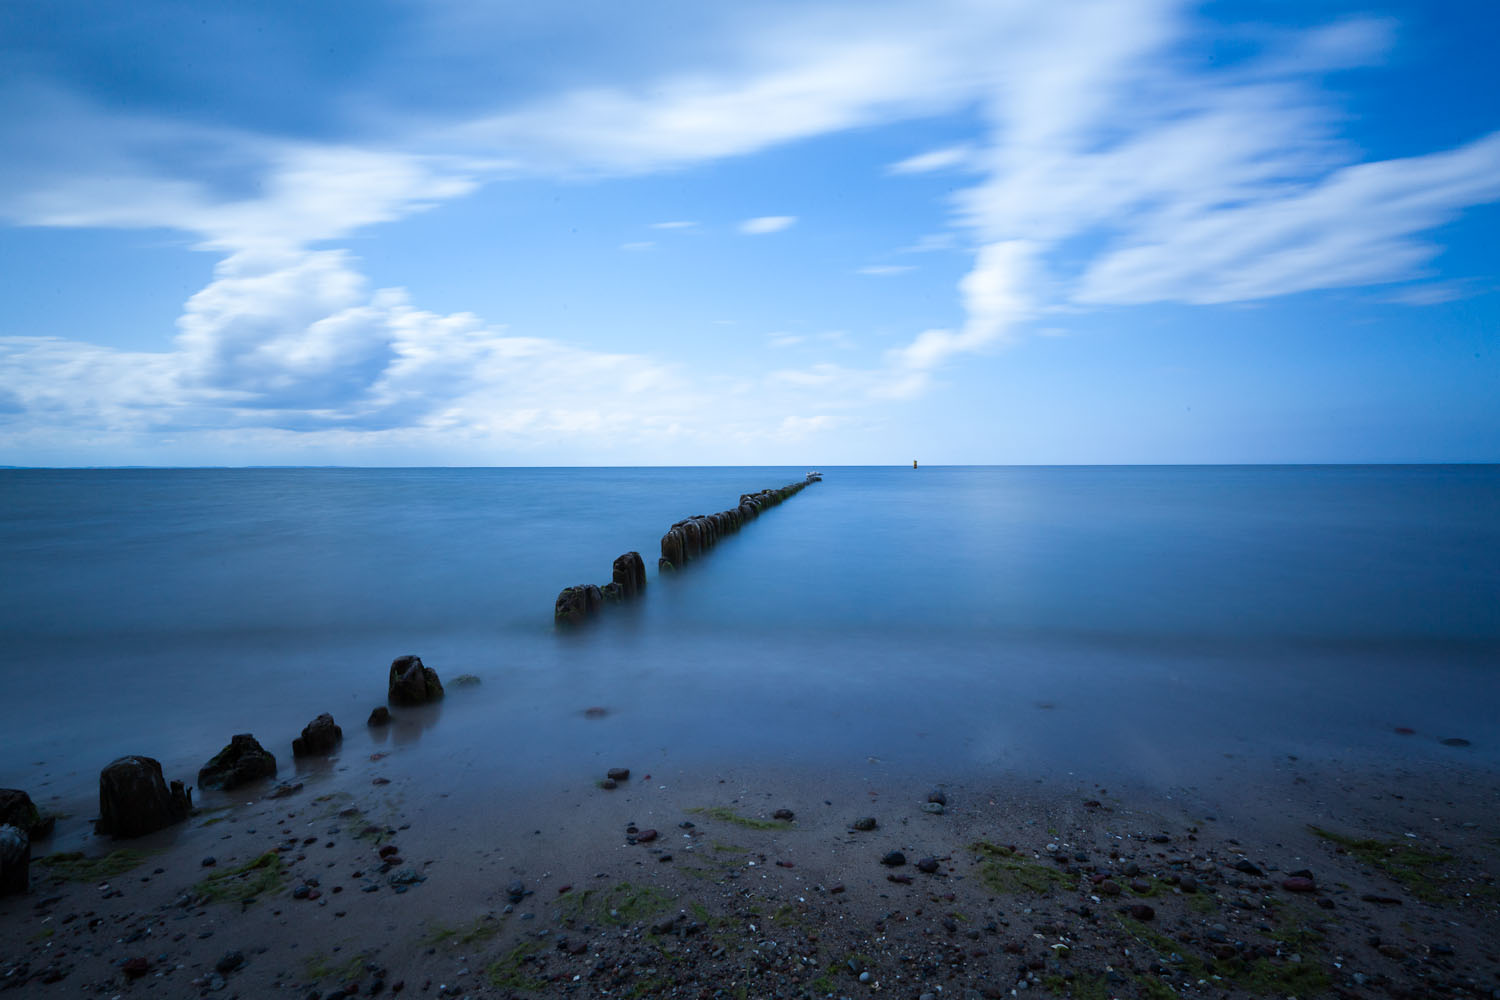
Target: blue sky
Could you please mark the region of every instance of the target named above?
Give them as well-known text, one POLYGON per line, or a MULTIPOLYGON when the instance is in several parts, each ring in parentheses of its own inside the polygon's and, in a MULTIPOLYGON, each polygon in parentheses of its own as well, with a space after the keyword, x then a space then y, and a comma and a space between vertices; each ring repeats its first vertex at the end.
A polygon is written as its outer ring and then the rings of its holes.
POLYGON ((0 13, 0 464, 765 464, 1500 461, 1500 100, 1489 68, 1500 34, 1494 3, 1188 3, 1161 1, 688 4, 405 2, 101 4, 18 0, 0 13))

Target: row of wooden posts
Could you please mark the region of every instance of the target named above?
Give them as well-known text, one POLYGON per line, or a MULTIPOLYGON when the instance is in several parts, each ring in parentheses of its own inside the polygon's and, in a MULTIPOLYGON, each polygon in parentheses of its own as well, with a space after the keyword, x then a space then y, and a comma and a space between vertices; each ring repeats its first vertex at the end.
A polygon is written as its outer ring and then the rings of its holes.
MULTIPOLYGON (((661 538, 658 570, 663 573, 675 571, 705 554, 724 536, 737 531, 764 511, 785 501, 821 477, 812 472, 807 479, 784 486, 741 495, 736 507, 712 514, 696 515, 674 523, 661 538)), ((566 588, 559 593, 553 609, 556 624, 568 626, 580 624, 595 615, 606 605, 630 600, 644 593, 646 582, 645 564, 639 552, 631 551, 620 556, 613 563, 611 581, 603 586, 584 584, 566 588)))

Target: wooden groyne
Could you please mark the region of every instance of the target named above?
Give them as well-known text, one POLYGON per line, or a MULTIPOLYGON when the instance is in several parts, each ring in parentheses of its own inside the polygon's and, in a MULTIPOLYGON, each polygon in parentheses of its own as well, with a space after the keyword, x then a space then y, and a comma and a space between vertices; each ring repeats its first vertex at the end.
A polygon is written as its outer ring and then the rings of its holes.
MULTIPOLYGON (((766 510, 780 504, 814 482, 821 481, 821 474, 810 472, 805 480, 779 487, 741 495, 735 508, 705 515, 695 515, 673 524, 661 538, 658 565, 659 572, 675 571, 705 554, 725 535, 735 532, 766 510)), ((559 593, 554 608, 554 621, 560 625, 580 624, 601 610, 605 604, 633 599, 643 593, 646 583, 644 561, 638 552, 631 551, 614 561, 612 582, 601 587, 589 583, 566 588, 559 593)))

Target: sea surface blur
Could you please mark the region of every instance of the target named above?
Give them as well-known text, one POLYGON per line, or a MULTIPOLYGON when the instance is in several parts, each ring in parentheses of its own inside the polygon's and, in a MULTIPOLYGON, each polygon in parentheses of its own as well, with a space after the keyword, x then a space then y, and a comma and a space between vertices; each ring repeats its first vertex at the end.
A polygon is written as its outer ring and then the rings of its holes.
POLYGON ((657 576, 658 538, 673 521, 734 506, 740 494, 803 479, 805 468, 0 470, 0 625, 6 640, 0 719, 0 785, 85 801, 103 764, 124 753, 149 754, 186 779, 235 732, 252 732, 290 764, 289 741, 317 712, 332 711, 358 749, 372 743, 363 720, 383 700, 390 659, 416 652, 449 683, 444 705, 394 730, 392 746, 514 782, 548 782, 622 760, 680 770, 750 763, 823 769, 858 768, 874 758, 914 772, 1120 775, 1163 784, 1192 781, 1227 755, 1269 759, 1289 753, 1327 759, 1500 761, 1500 466, 1358 467, 838 468, 677 574, 657 576), (551 607, 562 586, 608 580, 613 557, 634 548, 648 561, 646 596, 571 634, 554 630, 551 607), (478 675, 480 686, 455 687, 459 674, 478 675))

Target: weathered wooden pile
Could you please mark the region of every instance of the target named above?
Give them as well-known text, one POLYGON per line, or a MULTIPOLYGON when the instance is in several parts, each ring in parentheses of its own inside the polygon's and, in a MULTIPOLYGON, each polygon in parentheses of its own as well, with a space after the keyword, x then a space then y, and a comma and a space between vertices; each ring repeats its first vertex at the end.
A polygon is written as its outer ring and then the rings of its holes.
POLYGON ((613 564, 611 582, 601 587, 590 583, 566 588, 559 593, 554 609, 554 622, 564 625, 579 624, 599 611, 605 603, 617 603, 632 599, 643 593, 646 585, 645 563, 638 551, 630 551, 616 558, 613 564))
MULTIPOLYGON (((738 505, 734 508, 708 515, 695 515, 673 524, 661 538, 658 572, 674 571, 704 554, 724 536, 738 530, 765 510, 781 503, 822 477, 810 474, 807 480, 740 496, 738 505)), ((602 609, 606 603, 616 603, 634 598, 643 592, 646 585, 645 565, 639 553, 632 550, 614 561, 612 582, 603 587, 587 584, 565 588, 558 595, 554 609, 554 619, 557 624, 570 626, 582 623, 602 609)))

